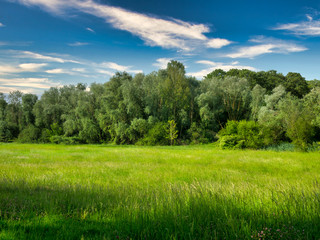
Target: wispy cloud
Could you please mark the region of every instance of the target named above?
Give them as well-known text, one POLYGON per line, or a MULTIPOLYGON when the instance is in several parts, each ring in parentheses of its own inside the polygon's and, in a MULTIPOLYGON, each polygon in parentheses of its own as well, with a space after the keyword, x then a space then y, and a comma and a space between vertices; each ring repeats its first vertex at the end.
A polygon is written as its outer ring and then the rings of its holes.
POLYGON ((282 40, 271 38, 267 38, 263 36, 261 36, 250 40, 250 42, 257 44, 257 45, 239 48, 236 52, 225 55, 226 57, 233 58, 253 58, 260 55, 264 54, 273 53, 281 53, 286 54, 296 52, 300 52, 308 50, 306 47, 296 44, 292 42, 282 40))
POLYGON ((0 27, 5 27, 5 25, 4 24, 0 22, 0 27))
POLYGON ((142 70, 131 70, 132 66, 128 66, 120 65, 116 63, 112 62, 104 62, 100 64, 100 67, 105 68, 111 69, 114 70, 121 72, 125 71, 131 73, 136 73, 134 74, 142 72, 142 70))
POLYGON ((282 24, 276 27, 272 28, 274 30, 285 30, 290 32, 295 35, 300 36, 320 36, 320 20, 314 20, 311 15, 306 15, 307 21, 303 21, 296 23, 292 23, 282 24))
POLYGON ((109 6, 95 2, 92 0, 80 1, 82 0, 71 0, 67 1, 59 0, 14 0, 28 6, 35 5, 39 6, 50 12, 57 14, 61 14, 68 9, 71 9, 90 14, 103 19, 117 29, 127 31, 143 40, 147 46, 159 46, 163 48, 172 48, 186 51, 190 51, 196 48, 205 46, 211 48, 219 48, 230 44, 231 42, 225 39, 211 39, 204 35, 206 33, 211 32, 208 26, 204 24, 199 24, 187 22, 176 19, 164 19, 130 11, 122 8, 109 6))
POLYGON ((153 66, 157 67, 161 69, 165 69, 167 68, 167 64, 172 60, 174 59, 170 58, 158 58, 154 64, 153 62, 153 66))
POLYGON ((72 71, 81 73, 85 73, 86 71, 86 69, 84 68, 72 68, 72 71))
POLYGON ((95 33, 95 31, 91 28, 87 27, 86 30, 90 32, 95 33))
POLYGON ((239 65, 239 62, 225 63, 209 61, 210 60, 202 60, 195 62, 199 64, 205 65, 208 67, 204 69, 197 72, 192 72, 187 74, 198 78, 202 78, 211 72, 217 69, 221 69, 225 71, 229 71, 231 69, 246 69, 254 71, 257 71, 257 69, 253 67, 249 66, 239 65))
POLYGON ((40 70, 40 69, 48 64, 45 63, 25 63, 17 66, 7 65, 0 65, 0 75, 5 75, 14 73, 31 72, 36 72, 40 70))
POLYGON ((79 62, 74 60, 66 59, 60 57, 45 55, 29 51, 11 51, 15 56, 17 58, 33 59, 46 61, 49 62, 66 63, 66 62, 73 63, 81 63, 79 62))
POLYGON ((86 42, 73 42, 75 43, 70 43, 67 45, 74 47, 85 46, 90 44, 86 42))
POLYGON ((113 76, 115 74, 113 72, 105 70, 100 70, 102 69, 98 70, 98 73, 105 75, 113 76))
POLYGON ((214 48, 218 49, 231 44, 232 42, 226 39, 216 38, 214 39, 212 39, 207 42, 207 46, 210 48, 214 48))
POLYGON ((0 92, 9 93, 10 91, 19 90, 25 92, 41 92, 44 90, 42 89, 47 89, 51 87, 57 87, 61 85, 60 83, 55 83, 51 81, 47 78, 16 78, 10 79, 0 78, 0 92))
POLYGON ((71 73, 67 70, 63 69, 50 69, 44 72, 47 72, 45 73, 54 74, 67 74, 71 73))

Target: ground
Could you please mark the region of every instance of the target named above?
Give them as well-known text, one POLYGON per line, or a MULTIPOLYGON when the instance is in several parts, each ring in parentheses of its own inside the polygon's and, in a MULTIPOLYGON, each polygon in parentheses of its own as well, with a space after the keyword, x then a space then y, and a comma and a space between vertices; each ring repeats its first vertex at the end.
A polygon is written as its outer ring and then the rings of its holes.
POLYGON ((320 239, 320 153, 311 153, 238 150, 228 151, 219 149, 211 145, 197 146, 148 147, 99 145, 62 146, 62 145, 0 144, 0 239, 260 239, 320 239))

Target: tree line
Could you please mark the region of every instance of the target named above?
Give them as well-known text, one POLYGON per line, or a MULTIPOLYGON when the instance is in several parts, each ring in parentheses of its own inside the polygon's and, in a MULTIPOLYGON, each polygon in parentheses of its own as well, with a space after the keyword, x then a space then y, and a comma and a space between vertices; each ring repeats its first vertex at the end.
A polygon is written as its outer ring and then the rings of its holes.
POLYGON ((33 94, 24 94, 19 91, 10 92, 7 97, 0 92, 0 141, 4 142, 8 141, 75 144, 76 143, 105 143, 151 145, 190 144, 208 143, 218 141, 222 148, 257 148, 289 141, 302 149, 319 140, 320 118, 320 80, 307 81, 298 73, 289 72, 286 76, 273 70, 256 72, 248 70, 232 69, 228 71, 216 70, 204 77, 201 81, 186 75, 184 64, 172 60, 165 68, 146 75, 140 73, 133 76, 125 72, 118 72, 105 84, 92 83, 89 88, 84 84, 70 85, 59 88, 51 88, 43 93, 40 98, 33 94))

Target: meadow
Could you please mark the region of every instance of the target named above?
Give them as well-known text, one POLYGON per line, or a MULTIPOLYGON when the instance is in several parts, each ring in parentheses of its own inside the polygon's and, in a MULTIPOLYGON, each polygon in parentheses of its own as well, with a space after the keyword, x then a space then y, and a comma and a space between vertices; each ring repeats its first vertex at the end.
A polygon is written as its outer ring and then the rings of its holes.
POLYGON ((221 150, 211 145, 197 146, 151 147, 99 145, 86 145, 66 146, 62 145, 20 144, 0 144, 0 239, 260 239, 320 239, 320 153, 281 152, 244 150, 221 150))

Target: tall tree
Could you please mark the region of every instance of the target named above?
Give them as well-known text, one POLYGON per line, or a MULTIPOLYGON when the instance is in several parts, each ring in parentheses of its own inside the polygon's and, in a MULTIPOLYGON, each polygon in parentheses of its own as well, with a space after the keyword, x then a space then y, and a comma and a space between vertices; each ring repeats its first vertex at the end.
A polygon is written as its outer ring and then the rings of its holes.
POLYGON ((32 126, 35 122, 35 117, 33 113, 33 109, 38 99, 37 95, 31 94, 26 94, 22 96, 22 108, 24 121, 25 125, 29 125, 32 124, 32 126))
POLYGON ((286 75, 286 80, 283 84, 287 91, 291 93, 293 95, 299 97, 297 98, 301 98, 305 95, 310 92, 310 89, 307 82, 304 77, 302 77, 300 73, 296 73, 290 72, 286 75))
POLYGON ((259 120, 258 119, 258 114, 261 107, 265 105, 265 100, 264 100, 266 92, 266 89, 257 84, 252 90, 251 94, 252 98, 250 105, 251 111, 251 119, 255 121, 259 120))
POLYGON ((1 121, 5 120, 5 115, 7 104, 6 100, 5 99, 5 95, 2 93, 0 93, 0 120, 3 120, 1 121))
POLYGON ((22 99, 23 93, 19 91, 14 91, 9 93, 8 100, 8 104, 6 110, 6 121, 10 129, 13 136, 13 137, 17 137, 19 133, 23 128, 23 118, 22 103, 22 99))

